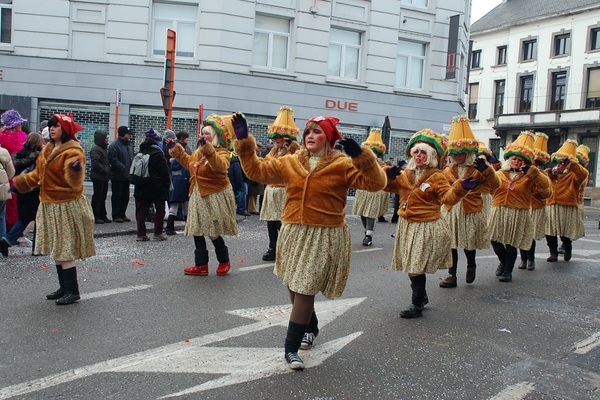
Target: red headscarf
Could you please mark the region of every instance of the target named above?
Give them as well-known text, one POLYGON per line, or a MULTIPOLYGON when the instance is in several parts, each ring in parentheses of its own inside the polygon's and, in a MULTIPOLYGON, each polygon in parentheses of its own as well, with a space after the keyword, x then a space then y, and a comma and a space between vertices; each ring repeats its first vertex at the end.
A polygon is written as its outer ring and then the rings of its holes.
POLYGON ((319 125, 326 135, 329 141, 331 148, 334 147, 337 140, 342 139, 342 136, 336 126, 340 119, 332 116, 317 116, 309 119, 306 123, 314 122, 319 125))
POLYGON ((62 114, 53 114, 52 116, 57 118, 60 125, 62 129, 68 136, 77 141, 76 134, 78 132, 85 129, 84 127, 78 124, 73 120, 71 116, 67 116, 62 114))

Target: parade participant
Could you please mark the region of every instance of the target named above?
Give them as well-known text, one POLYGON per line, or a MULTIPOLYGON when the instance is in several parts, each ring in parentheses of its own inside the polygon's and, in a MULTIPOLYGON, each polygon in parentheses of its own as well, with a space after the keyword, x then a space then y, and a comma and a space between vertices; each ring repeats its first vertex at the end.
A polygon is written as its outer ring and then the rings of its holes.
MULTIPOLYGON (((188 211, 189 193, 190 185, 189 181, 190 177, 190 172, 178 161, 169 155, 169 160, 172 187, 169 193, 169 213, 165 230, 167 235, 176 235, 175 222, 180 211, 183 221, 187 220, 188 211)), ((180 143, 184 147, 186 154, 191 155, 191 150, 187 144, 189 139, 189 134, 185 131, 181 131, 176 134, 177 139, 176 143, 180 143)), ((167 150, 169 146, 165 146, 167 150)))
POLYGON ((457 280, 458 248, 462 248, 467 260, 466 281, 469 285, 476 279, 476 250, 489 248, 487 237, 486 215, 483 208, 483 199, 482 194, 494 192, 501 184, 492 166, 488 165, 484 159, 475 157, 480 147, 470 128, 468 117, 458 116, 453 118, 449 136, 448 153, 452 163, 443 170, 444 175, 451 185, 455 182, 471 176, 479 180, 480 184, 455 205, 445 205, 443 215, 449 224, 452 254, 452 265, 446 278, 438 285, 443 288, 450 288, 457 287, 457 280))
MULTIPOLYGON (((589 164, 589 154, 591 150, 588 146, 581 144, 576 149, 576 155, 579 162, 583 167, 587 169, 589 164)), ((585 188, 587 187, 590 176, 588 170, 588 181, 584 182, 581 186, 579 192, 578 208, 580 209, 581 219, 583 221, 585 217, 584 212, 585 212, 584 207, 584 196, 585 188)))
MULTIPOLYGON (((0 118, 4 126, 0 131, 0 147, 6 149, 11 157, 12 157, 23 148, 27 137, 27 135, 22 129, 22 124, 28 121, 22 118, 18 111, 11 109, 2 114, 0 118)), ((18 221, 18 209, 16 196, 13 197, 6 200, 5 207, 5 224, 7 232, 18 221)), ((9 184, 13 183, 13 179, 9 179, 9 184)))
POLYGON ((496 272, 500 282, 512 282, 512 273, 517 257, 517 248, 530 248, 534 234, 534 224, 530 217, 531 199, 533 193, 539 192, 542 197, 549 196, 551 191, 549 183, 542 173, 533 164, 533 133, 524 130, 514 142, 507 145, 504 152, 505 161, 500 170, 495 172, 501 180, 501 184, 494 194, 488 228, 491 233, 491 245, 500 262, 496 272))
MULTIPOLYGON (((265 184, 253 181, 249 181, 248 184, 247 209, 248 212, 253 215, 260 215, 259 209, 258 196, 264 196, 265 184)), ((256 154, 260 157, 262 150, 263 146, 261 142, 257 142, 256 154)))
MULTIPOLYGON (((270 183, 265 189, 260 214, 260 220, 267 221, 267 225, 269 240, 269 247, 262 257, 263 261, 274 261, 276 258, 278 237, 282 224, 282 213, 286 199, 286 191, 284 185, 280 183, 270 183)), ((274 145, 270 152, 264 157, 269 160, 274 159, 295 153, 299 148, 297 141, 299 130, 296 125, 294 119, 294 113, 292 108, 283 106, 278 110, 278 114, 273 124, 268 126, 268 135, 269 139, 274 141, 274 145)))
POLYGON ((568 138, 558 151, 553 154, 551 160, 557 166, 546 170, 551 181, 553 192, 547 203, 546 241, 551 255, 547 258, 547 262, 556 262, 558 258, 558 240, 556 236, 560 236, 564 249, 564 260, 569 261, 572 256, 572 241, 585 236, 585 232, 581 213, 578 206, 581 186, 587 184, 589 173, 584 167, 580 165, 576 154, 577 142, 568 138))
MULTIPOLYGON (((522 269, 535 270, 535 257, 536 241, 545 238, 545 227, 547 218, 546 207, 548 193, 545 189, 540 192, 538 189, 531 197, 531 218, 534 223, 534 235, 530 249, 520 249, 521 262, 517 269, 522 269)), ((545 165, 550 161, 550 157, 547 151, 547 146, 548 136, 540 132, 536 132, 534 140, 533 149, 534 165, 541 171, 544 178, 548 179, 544 169, 545 165)))
POLYGON ((427 128, 417 132, 410 138, 407 148, 408 166, 400 176, 398 167, 392 167, 386 171, 389 179, 386 190, 401 195, 394 251, 391 269, 408 273, 412 290, 412 301, 409 307, 400 313, 401 318, 414 318, 422 316, 422 309, 429 302, 426 290, 426 273, 432 274, 441 269, 446 269, 451 262, 451 243, 446 221, 441 216, 441 205, 455 205, 472 190, 478 186, 479 181, 470 176, 461 180, 457 180, 451 185, 441 171, 443 161, 445 157, 447 141, 438 133, 427 128))
MULTIPOLYGON (((360 216, 364 231, 364 238, 362 242, 362 246, 371 246, 375 223, 376 219, 387 212, 389 203, 389 193, 382 190, 377 192, 371 192, 366 190, 356 189, 352 212, 355 215, 360 216)), ((383 168, 387 166, 381 159, 385 153, 386 147, 381 138, 381 128, 371 128, 368 138, 362 145, 370 148, 378 158, 379 165, 383 168)))
MULTIPOLYGON (((6 201, 12 199, 13 195, 10 191, 10 181, 15 174, 15 168, 11 157, 8 151, 0 146, 0 237, 4 237, 7 231, 6 220, 5 221, 6 201)), ((3 247, 2 255, 7 256, 7 250, 4 250, 4 245, 3 247)))
POLYGON ((283 277, 283 284, 287 286, 292 304, 292 309, 285 341, 285 359, 293 370, 304 369, 304 363, 298 355, 298 349, 310 349, 318 333, 318 320, 314 308, 315 295, 319 292, 330 299, 341 296, 346 284, 350 267, 351 239, 344 212, 349 187, 377 192, 386 185, 386 177, 369 147, 360 145, 350 138, 343 139, 337 128, 338 119, 330 116, 318 116, 308 120, 303 132, 302 149, 290 156, 282 157, 259 158, 255 153, 255 141, 253 136, 249 136, 245 118, 238 113, 233 121, 236 135, 235 149, 249 178, 256 181, 285 186, 287 200, 282 215, 282 226, 274 274, 283 277), (333 149, 338 139, 349 157, 333 149))
POLYGON ((132 221, 126 215, 126 210, 128 206, 130 198, 130 178, 129 174, 133 157, 133 148, 130 142, 131 137, 134 132, 126 126, 120 126, 118 129, 118 138, 109 144, 107 149, 111 167, 111 201, 113 222, 121 223, 132 221))
MULTIPOLYGON (((8 256, 8 249, 17 243, 18 239, 22 237, 25 230, 31 221, 35 221, 39 202, 39 187, 29 192, 21 194, 17 193, 18 216, 18 220, 6 234, 0 240, 0 253, 6 257, 8 256)), ((35 168, 37 158, 44 145, 44 140, 40 133, 32 132, 28 136, 23 149, 16 153, 13 158, 15 169, 15 175, 29 172, 35 168)), ((35 224, 32 245, 32 255, 36 255, 35 251, 35 224)))
POLYGON ((185 236, 194 236, 195 251, 194 266, 183 269, 186 275, 206 276, 209 272, 208 266, 209 258, 205 237, 208 236, 214 245, 217 259, 219 263, 216 271, 216 275, 226 275, 231 267, 228 249, 222 235, 237 236, 238 231, 235 214, 236 210, 236 200, 228 178, 228 170, 230 163, 230 155, 229 151, 233 138, 232 116, 223 116, 212 114, 204 120, 200 138, 197 144, 197 149, 189 156, 183 146, 170 138, 167 144, 171 155, 179 161, 191 173, 190 186, 188 216, 184 232, 185 236))
POLYGON ((73 121, 72 117, 60 114, 53 114, 49 121, 50 142, 45 146, 38 157, 35 169, 27 174, 18 175, 14 180, 15 189, 20 193, 26 193, 40 186, 40 205, 36 219, 35 253, 49 255, 55 259, 60 289, 47 295, 47 299, 55 299, 58 305, 72 304, 80 299, 75 260, 87 258, 96 255, 93 235, 94 217, 90 202, 84 193, 83 186, 86 160, 84 152, 76 137, 76 133, 84 128, 73 121))
POLYGON ((150 128, 144 132, 146 140, 139 145, 139 153, 149 156, 148 163, 148 172, 149 176, 145 182, 134 184, 134 192, 136 215, 137 236, 136 241, 148 241, 151 239, 147 236, 146 221, 151 206, 154 206, 155 213, 154 220, 154 229, 153 240, 167 240, 166 235, 162 233, 165 213, 165 202, 167 201, 170 187, 170 172, 163 151, 159 146, 161 139, 154 129, 150 128))
POLYGON ((90 176, 93 186, 92 207, 95 217, 95 224, 101 224, 113 222, 107 216, 106 205, 106 201, 111 168, 107 150, 108 144, 108 132, 104 130, 96 130, 94 137, 94 145, 90 151, 91 168, 90 172, 90 176))

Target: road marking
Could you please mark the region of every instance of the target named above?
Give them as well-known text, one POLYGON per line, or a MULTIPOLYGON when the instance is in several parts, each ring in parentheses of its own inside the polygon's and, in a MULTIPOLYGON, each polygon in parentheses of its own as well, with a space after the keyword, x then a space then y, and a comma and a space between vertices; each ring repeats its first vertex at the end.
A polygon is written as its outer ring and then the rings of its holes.
POLYGON ((354 253, 360 253, 376 251, 383 250, 383 248, 378 248, 374 247, 376 248, 365 249, 363 250, 358 250, 352 252, 354 253))
MULTIPOLYGON (((0 389, 0 400, 23 395, 97 374, 109 372, 113 373, 139 371, 152 371, 169 373, 175 370, 187 373, 213 373, 221 371, 229 376, 223 376, 177 393, 164 396, 170 397, 199 392, 213 388, 261 379, 272 375, 291 372, 290 368, 283 362, 283 348, 251 348, 222 347, 204 348, 209 345, 276 326, 287 326, 291 307, 284 305, 270 307, 256 308, 230 311, 230 313, 259 321, 253 323, 144 351, 106 361, 69 370, 53 375, 6 387, 0 389), (210 357, 211 362, 197 362, 205 357, 210 357)), ((309 352, 302 352, 302 356, 309 367, 318 365, 363 333, 355 332, 344 337, 325 343, 319 343, 309 352)), ((323 327, 353 307, 363 302, 366 297, 331 301, 331 300, 315 302, 315 308, 319 317, 319 325, 323 327)))
POLYGON ((524 399, 527 395, 533 391, 535 387, 535 383, 526 382, 522 382, 517 384, 509 386, 496 395, 490 398, 489 400, 515 400, 524 399))
POLYGON ((600 240, 594 240, 585 238, 576 239, 579 241, 583 241, 596 243, 600 243, 600 240))
MULTIPOLYGON (((577 258, 573 257, 570 261, 575 261, 593 263, 600 263, 600 260, 598 260, 587 258, 577 258)), ((477 256, 478 259, 497 259, 497 255, 490 255, 488 256, 477 256)), ((536 256, 536 259, 541 260, 546 260, 546 256, 536 256)), ((580 253, 584 253, 587 251, 574 251, 573 254, 580 253)), ((589 255, 595 255, 600 253, 596 252, 591 252, 593 253, 589 255)), ((559 262, 563 262, 563 261, 560 257, 558 261, 559 262)), ((582 254, 585 256, 588 254, 582 254)))
POLYGON ((248 271, 265 268, 272 267, 276 266, 275 265, 275 263, 268 263, 266 264, 261 264, 252 266, 237 268, 237 270, 242 272, 244 271, 248 271))
POLYGON ((590 337, 575 344, 575 348, 574 353, 579 354, 585 354, 597 347, 600 346, 600 331, 590 337))
POLYGON ((132 286, 121 288, 106 290, 99 291, 88 293, 86 293, 81 296, 83 301, 84 300, 109 296, 116 294, 124 293, 134 291, 147 289, 152 287, 152 285, 135 285, 137 286, 132 286))

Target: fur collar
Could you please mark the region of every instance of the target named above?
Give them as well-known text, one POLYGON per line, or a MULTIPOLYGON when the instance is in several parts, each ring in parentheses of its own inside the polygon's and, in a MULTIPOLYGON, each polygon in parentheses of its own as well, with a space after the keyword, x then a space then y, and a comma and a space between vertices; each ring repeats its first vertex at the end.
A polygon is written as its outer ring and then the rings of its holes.
MULTIPOLYGON (((321 157, 321 158, 316 166, 312 171, 314 173, 318 172, 333 162, 341 157, 347 157, 339 151, 334 150, 321 157)), ((306 149, 302 149, 295 153, 299 162, 305 170, 307 174, 311 172, 309 158, 309 153, 306 149)))

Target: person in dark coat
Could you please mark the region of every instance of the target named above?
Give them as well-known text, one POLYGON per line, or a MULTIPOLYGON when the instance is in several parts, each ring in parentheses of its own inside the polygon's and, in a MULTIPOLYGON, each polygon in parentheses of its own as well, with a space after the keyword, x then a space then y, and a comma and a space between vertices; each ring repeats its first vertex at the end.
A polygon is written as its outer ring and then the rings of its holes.
POLYGON ((113 221, 121 223, 132 221, 126 215, 126 210, 129 202, 130 192, 130 188, 129 173, 133 156, 133 149, 130 143, 130 139, 133 132, 126 126, 120 126, 118 129, 118 138, 108 146, 108 152, 111 168, 111 189, 112 193, 111 197, 112 213, 113 221))
POLYGON ((169 213, 166 226, 166 235, 174 235, 178 232, 175 231, 174 224, 179 207, 181 206, 184 218, 188 215, 188 206, 190 182, 189 183, 190 173, 180 162, 173 158, 170 167, 171 180, 172 184, 172 188, 169 192, 169 213))
POLYGON ((94 137, 94 146, 90 149, 91 170, 90 175, 93 185, 93 194, 91 203, 95 218, 95 224, 101 224, 113 222, 107 216, 106 205, 106 201, 111 168, 107 150, 108 144, 108 132, 104 130, 96 130, 94 137))
POLYGON ((134 194, 136 210, 137 234, 137 241, 147 241, 151 239, 146 235, 146 227, 145 222, 151 205, 153 204, 155 209, 154 230, 153 240, 166 240, 166 235, 162 233, 165 213, 165 203, 168 199, 169 195, 170 182, 170 172, 163 151, 158 145, 161 140, 157 133, 151 128, 145 132, 146 140, 141 144, 139 150, 141 153, 149 155, 149 160, 148 169, 150 177, 148 183, 136 184, 134 188, 134 194))
POLYGON ((231 153, 230 165, 228 169, 228 176, 232 186, 235 195, 236 201, 236 205, 239 198, 242 194, 243 178, 243 171, 240 163, 238 158, 235 153, 231 153))
MULTIPOLYGON (((253 215, 260 215, 260 203, 257 207, 258 196, 264 195, 265 188, 265 184, 249 180, 248 183, 247 208, 248 212, 253 215)), ((256 154, 260 157, 262 150, 263 144, 257 141, 256 154)))
MULTIPOLYGON (((400 197, 398 193, 394 194, 394 204, 393 215, 391 219, 392 224, 393 223, 397 223, 399 218, 398 213, 400 197)), ((400 169, 400 173, 406 169, 407 163, 405 160, 402 160, 398 161, 397 165, 400 169)))
MULTIPOLYGON (((0 253, 7 258, 8 255, 8 248, 16 244, 18 239, 23 236, 24 231, 29 224, 36 219, 37 210, 39 205, 39 188, 37 188, 27 193, 17 193, 17 198, 18 220, 11 228, 4 237, 0 238, 0 253)), ((24 171, 34 170, 37 158, 43 146, 44 140, 41 134, 37 132, 34 132, 29 134, 24 144, 24 148, 13 155, 13 160, 15 167, 15 176, 20 174, 24 171)), ((32 248, 32 255, 35 255, 34 251, 35 245, 35 227, 34 232, 32 248)))

